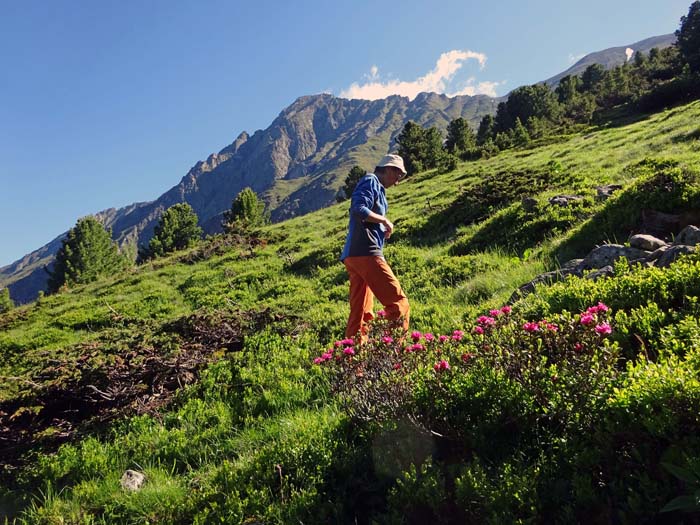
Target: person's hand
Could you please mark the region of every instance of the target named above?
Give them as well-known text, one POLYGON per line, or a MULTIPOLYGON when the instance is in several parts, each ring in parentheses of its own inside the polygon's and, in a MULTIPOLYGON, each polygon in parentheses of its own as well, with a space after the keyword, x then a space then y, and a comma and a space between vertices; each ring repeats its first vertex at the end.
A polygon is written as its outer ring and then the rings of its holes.
POLYGON ((383 223, 385 230, 384 235, 386 240, 387 239, 392 235, 392 234, 394 230, 394 226, 392 222, 385 218, 384 222, 383 223))

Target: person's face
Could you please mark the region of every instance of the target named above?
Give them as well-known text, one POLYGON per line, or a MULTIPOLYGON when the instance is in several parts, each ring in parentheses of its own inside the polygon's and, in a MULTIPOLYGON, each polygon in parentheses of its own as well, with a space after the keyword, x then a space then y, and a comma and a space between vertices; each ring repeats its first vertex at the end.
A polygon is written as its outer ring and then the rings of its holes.
POLYGON ((400 169, 393 166, 389 168, 389 178, 388 183, 389 181, 388 187, 395 185, 398 182, 402 175, 402 173, 400 169))

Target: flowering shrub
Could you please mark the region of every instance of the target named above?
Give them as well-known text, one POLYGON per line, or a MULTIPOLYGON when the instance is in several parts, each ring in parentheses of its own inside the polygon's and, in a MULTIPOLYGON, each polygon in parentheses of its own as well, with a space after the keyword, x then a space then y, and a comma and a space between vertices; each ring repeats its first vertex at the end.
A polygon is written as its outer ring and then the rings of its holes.
MULTIPOLYGON (((404 335, 395 329, 381 316, 371 324, 367 342, 348 339, 337 341, 314 360, 315 364, 329 368, 333 378, 334 390, 342 396, 352 416, 368 420, 382 420, 399 414, 410 416, 432 430, 454 435, 464 434, 463 425, 455 399, 466 393, 464 376, 494 374, 495 381, 512 385, 526 401, 534 417, 561 425, 587 425, 590 411, 584 409, 587 404, 606 399, 602 383, 608 384, 616 375, 617 346, 607 338, 612 332, 610 309, 601 302, 574 316, 565 312, 548 319, 526 321, 515 315, 509 305, 476 318, 474 325, 465 330, 457 329, 449 334, 422 333, 416 330, 404 335)), ((484 394, 473 390, 470 395, 484 394)))

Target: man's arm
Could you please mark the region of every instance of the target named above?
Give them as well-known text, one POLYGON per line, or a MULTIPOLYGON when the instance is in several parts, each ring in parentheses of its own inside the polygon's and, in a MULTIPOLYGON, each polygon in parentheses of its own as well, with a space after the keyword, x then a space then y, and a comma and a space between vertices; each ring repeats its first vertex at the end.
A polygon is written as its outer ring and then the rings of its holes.
POLYGON ((369 176, 360 180, 352 194, 351 201, 350 213, 354 214, 364 221, 372 223, 382 224, 385 229, 385 238, 389 238, 394 230, 393 224, 384 216, 373 212, 372 209, 380 191, 378 187, 376 187, 377 181, 369 176))

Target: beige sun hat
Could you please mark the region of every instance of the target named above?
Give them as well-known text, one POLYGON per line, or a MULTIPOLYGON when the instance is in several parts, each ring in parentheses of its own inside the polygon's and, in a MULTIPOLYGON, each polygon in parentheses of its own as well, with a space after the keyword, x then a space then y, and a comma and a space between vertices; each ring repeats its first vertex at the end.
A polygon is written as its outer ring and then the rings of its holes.
POLYGON ((377 165, 377 167, 387 167, 392 166, 400 169, 404 176, 406 176, 407 172, 404 166, 404 162, 401 156, 394 154, 388 154, 383 157, 377 165))

